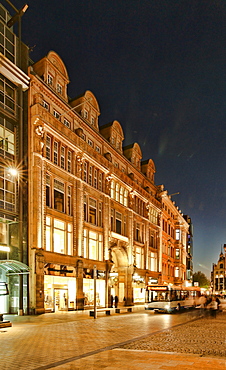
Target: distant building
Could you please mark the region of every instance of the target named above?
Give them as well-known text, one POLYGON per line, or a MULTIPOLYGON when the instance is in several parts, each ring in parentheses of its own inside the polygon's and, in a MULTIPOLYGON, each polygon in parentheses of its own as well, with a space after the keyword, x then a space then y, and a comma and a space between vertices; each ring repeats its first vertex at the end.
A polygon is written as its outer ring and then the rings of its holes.
POLYGON ((68 74, 62 59, 52 50, 48 55, 30 67, 29 74, 30 79, 28 136, 29 140, 29 168, 28 172, 29 196, 28 212, 29 216, 29 264, 31 268, 30 279, 30 304, 31 312, 41 313, 47 311, 81 309, 94 305, 94 280, 96 272, 97 292, 97 305, 102 306, 110 306, 112 296, 118 296, 120 304, 137 304, 145 302, 145 288, 148 283, 168 283, 183 284, 186 278, 186 245, 188 225, 180 212, 163 189, 156 186, 154 181, 155 165, 151 159, 143 161, 140 146, 136 143, 123 147, 124 134, 120 122, 114 121, 99 128, 98 119, 100 112, 98 101, 92 92, 88 91, 71 101, 67 96, 68 74), (164 274, 161 268, 164 262, 164 274))
POLYGON ((211 274, 211 282, 212 290, 214 294, 226 294, 226 244, 224 244, 223 251, 221 251, 217 264, 213 264, 213 266, 211 274))
POLYGON ((161 200, 162 209, 161 228, 161 248, 162 252, 161 271, 161 275, 162 283, 166 284, 183 285, 186 279, 186 245, 188 236, 188 232, 189 226, 180 210, 175 206, 175 202, 171 200, 171 196, 163 189, 163 186, 159 186, 159 197, 161 200))
POLYGON ((28 49, 7 25, 11 17, 7 10, 0 3, 0 283, 9 283, 9 296, 0 296, 0 312, 5 313, 20 313, 27 312, 27 278, 26 273, 28 272, 27 261, 27 192, 26 174, 27 152, 27 97, 26 92, 29 86, 29 79, 27 75, 28 63, 28 49))
POLYGON ((189 226, 188 233, 187 232, 186 251, 186 277, 187 285, 192 285, 193 277, 193 225, 191 219, 188 215, 184 215, 184 218, 187 222, 189 226))

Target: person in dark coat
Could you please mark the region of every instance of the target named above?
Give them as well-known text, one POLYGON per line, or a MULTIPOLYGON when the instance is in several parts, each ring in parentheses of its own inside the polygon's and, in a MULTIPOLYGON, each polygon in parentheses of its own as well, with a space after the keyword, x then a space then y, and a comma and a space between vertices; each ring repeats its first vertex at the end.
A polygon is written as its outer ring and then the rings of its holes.
POLYGON ((114 301, 113 295, 111 295, 110 300, 110 307, 113 307, 113 299, 114 301))
POLYGON ((117 308, 118 304, 118 296, 115 296, 115 308, 117 308))

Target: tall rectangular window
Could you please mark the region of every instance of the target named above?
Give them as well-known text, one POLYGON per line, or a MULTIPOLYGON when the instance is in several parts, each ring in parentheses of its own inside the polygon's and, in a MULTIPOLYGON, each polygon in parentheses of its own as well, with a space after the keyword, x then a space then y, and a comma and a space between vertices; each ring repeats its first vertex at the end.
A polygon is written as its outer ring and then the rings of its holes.
POLYGON ((67 237, 68 241, 67 239, 67 243, 68 255, 73 255, 73 226, 72 224, 68 224, 67 237))
POLYGON ((15 140, 14 125, 10 122, 7 120, 0 117, 0 153, 2 156, 7 157, 11 159, 13 159, 15 154, 15 140))
POLYGON ((54 220, 54 226, 53 237, 53 241, 54 249, 53 247, 54 252, 61 253, 65 253, 65 223, 59 220, 55 219, 54 220))
POLYGON ((46 217, 46 249, 47 251, 51 251, 51 221, 50 217, 46 217))
POLYGON ((59 211, 64 212, 64 183, 61 182, 55 179, 54 180, 54 209, 58 210, 59 211))
POLYGON ((47 135, 46 138, 46 158, 49 160, 51 160, 51 137, 47 135))
POLYGON ((116 224, 116 233, 121 234, 122 234, 122 215, 118 212, 116 212, 116 218, 115 216, 116 224))
POLYGON ((72 172, 71 169, 72 153, 71 151, 68 151, 67 160, 67 165, 68 165, 67 169, 70 174, 72 172))
POLYGON ((97 171, 98 170, 94 169, 94 184, 93 184, 96 189, 97 187, 97 171))
POLYGON ((87 181, 87 162, 84 162, 83 169, 83 179, 86 183, 87 181))
POLYGON ((12 114, 15 114, 15 107, 16 91, 15 86, 6 78, 2 75, 0 73, 0 102, 5 110, 6 110, 12 114))
POLYGON ((61 149, 61 168, 64 169, 65 169, 65 147, 62 146, 61 149))
POLYGON ((50 181, 50 177, 47 173, 46 178, 46 205, 47 207, 51 207, 51 190, 50 181))
POLYGON ((91 166, 89 166, 89 182, 88 180, 89 185, 92 185, 92 178, 93 174, 92 176, 93 167, 91 166))
POLYGON ((176 229, 175 232, 175 238, 176 240, 180 240, 180 229, 176 229))
POLYGON ((71 186, 68 186, 68 195, 67 193, 68 199, 68 214, 71 215, 72 215, 72 190, 71 186))
POLYGON ((48 74, 48 81, 47 79, 48 84, 52 86, 53 84, 53 79, 52 75, 48 74))
POLYGON ((54 164, 58 165, 58 142, 54 141, 54 164))

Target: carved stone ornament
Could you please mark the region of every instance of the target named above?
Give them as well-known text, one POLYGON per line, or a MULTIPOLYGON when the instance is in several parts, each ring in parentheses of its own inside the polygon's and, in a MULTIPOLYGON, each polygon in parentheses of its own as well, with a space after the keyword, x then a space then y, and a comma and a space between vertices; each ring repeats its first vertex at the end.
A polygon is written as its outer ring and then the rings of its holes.
POLYGON ((35 131, 37 135, 43 137, 44 135, 44 130, 43 126, 40 125, 36 127, 35 131))

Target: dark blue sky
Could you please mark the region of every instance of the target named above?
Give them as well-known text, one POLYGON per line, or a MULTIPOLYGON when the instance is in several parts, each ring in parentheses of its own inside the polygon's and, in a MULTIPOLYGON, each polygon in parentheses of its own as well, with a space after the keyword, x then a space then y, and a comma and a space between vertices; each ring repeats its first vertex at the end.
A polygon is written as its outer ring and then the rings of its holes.
MULTIPOLYGON (((95 94, 101 108, 100 125, 107 123, 115 119, 121 123, 125 136, 124 145, 137 141, 140 145, 144 159, 152 158, 156 166, 156 184, 164 184, 169 193, 181 192, 173 198, 184 214, 189 214, 194 224, 194 271, 201 270, 209 276, 212 264, 217 261, 221 246, 226 242, 226 126, 226 72, 226 0, 174 0, 123 0, 93 1, 59 0, 36 0, 28 2, 29 7, 22 20, 23 41, 32 47, 36 45, 30 57, 36 61, 52 50, 56 51, 65 63, 70 77, 69 96, 74 97, 89 89, 95 94)), ((24 4, 21 0, 13 0, 14 5, 19 9, 24 4)))

